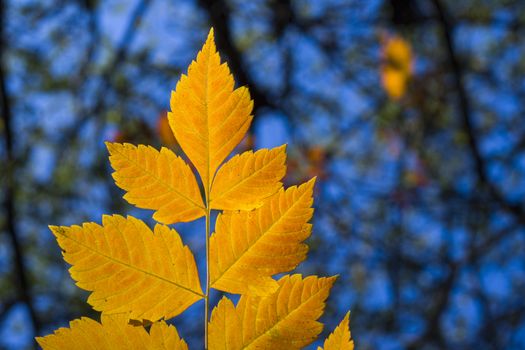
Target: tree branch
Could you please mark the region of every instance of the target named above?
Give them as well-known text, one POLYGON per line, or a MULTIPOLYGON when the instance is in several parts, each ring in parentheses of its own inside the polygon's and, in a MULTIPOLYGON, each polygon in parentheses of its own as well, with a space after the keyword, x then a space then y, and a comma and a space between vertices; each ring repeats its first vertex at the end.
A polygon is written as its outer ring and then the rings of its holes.
POLYGON ((107 88, 112 81, 118 68, 125 60, 129 52, 129 48, 135 37, 140 24, 152 0, 142 0, 135 7, 131 14, 125 30, 113 58, 104 71, 102 75, 102 81, 97 92, 95 105, 89 109, 82 115, 81 119, 86 119, 93 115, 97 115, 102 112, 104 105, 104 97, 107 92, 107 88))
POLYGON ((0 323, 4 322, 5 317, 7 316, 10 311, 19 301, 17 298, 10 298, 12 299, 5 300, 0 311, 0 323))
POLYGON ((228 64, 239 83, 248 86, 252 97, 254 101, 254 109, 267 108, 276 109, 275 105, 270 99, 265 92, 259 89, 257 84, 253 81, 244 67, 242 60, 242 54, 235 46, 233 36, 230 25, 230 16, 227 5, 224 0, 198 0, 199 5, 207 11, 211 24, 215 30, 215 35, 218 47, 224 54, 228 56, 228 64))
POLYGON ((31 293, 31 288, 28 277, 22 245, 20 241, 16 223, 17 215, 16 211, 15 198, 16 179, 15 174, 15 157, 13 149, 13 139, 12 124, 13 116, 7 89, 7 70, 5 62, 5 54, 7 46, 4 31, 6 20, 6 9, 7 5, 5 1, 0 0, 0 107, 0 111, 4 129, 5 157, 4 170, 5 188, 3 206, 5 217, 5 229, 10 237, 13 252, 14 266, 14 275, 17 280, 16 285, 20 298, 26 305, 28 309, 33 328, 35 335, 40 330, 40 323, 33 305, 31 293))
MULTIPOLYGON (((105 104, 105 98, 108 92, 108 89, 119 67, 126 59, 129 52, 129 48, 135 37, 140 23, 152 1, 150 0, 142 0, 136 5, 131 14, 128 22, 111 61, 108 64, 103 71, 100 78, 100 83, 97 88, 94 99, 94 104, 88 107, 82 108, 77 112, 79 116, 74 128, 63 134, 59 142, 62 144, 68 140, 73 139, 75 135, 79 133, 85 124, 94 117, 99 116, 103 111, 105 104)), ((91 13, 90 26, 92 33, 93 41, 100 38, 96 24, 95 14, 91 13)), ((89 62, 85 62, 81 68, 81 72, 86 73, 89 62)), ((88 54, 93 58, 94 52, 89 51, 88 54)), ((95 11, 95 9, 89 9, 89 11, 95 11)))
POLYGON ((452 71, 455 87, 458 95, 460 112, 462 119, 463 128, 467 136, 470 152, 473 158, 476 172, 480 183, 485 187, 496 202, 508 213, 512 214, 521 224, 525 224, 525 209, 521 206, 507 201, 500 192, 489 179, 486 165, 481 153, 472 119, 472 111, 466 90, 464 84, 464 70, 456 54, 452 34, 454 29, 454 25, 446 9, 440 0, 432 0, 437 13, 437 19, 443 31, 449 63, 452 71))

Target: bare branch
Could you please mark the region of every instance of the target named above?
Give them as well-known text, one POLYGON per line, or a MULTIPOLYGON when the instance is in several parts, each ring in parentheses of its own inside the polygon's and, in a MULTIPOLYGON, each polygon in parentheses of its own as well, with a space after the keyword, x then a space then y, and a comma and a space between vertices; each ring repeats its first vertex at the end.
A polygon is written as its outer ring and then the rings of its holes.
POLYGON ((467 136, 471 155, 472 155, 477 175, 480 183, 487 189, 489 193, 500 206, 507 212, 513 215, 521 224, 525 224, 525 212, 522 206, 507 201, 500 192, 490 180, 487 174, 487 165, 481 153, 477 136, 472 117, 472 111, 464 83, 464 70, 457 56, 454 46, 453 37, 454 24, 451 19, 446 9, 440 0, 432 0, 437 13, 437 17, 442 29, 449 61, 453 75, 454 83, 458 96, 463 128, 467 136))
POLYGON ((207 11, 211 23, 215 30, 215 36, 219 49, 227 55, 228 59, 228 63, 231 68, 236 79, 242 85, 248 85, 254 102, 255 110, 262 108, 277 108, 267 94, 258 88, 258 84, 254 83, 245 68, 242 62, 242 54, 234 44, 233 34, 230 25, 230 16, 227 5, 224 0, 198 0, 201 7, 207 11))
POLYGON ((7 69, 5 63, 5 52, 7 47, 7 43, 4 37, 5 15, 7 5, 5 1, 0 0, 0 103, 1 107, 0 112, 4 128, 5 156, 4 168, 5 190, 3 205, 5 216, 5 229, 10 237, 13 253, 16 284, 20 298, 26 305, 28 309, 34 333, 38 333, 40 327, 40 323, 33 305, 31 290, 22 245, 16 223, 17 217, 15 200, 15 189, 17 185, 15 174, 15 156, 13 150, 13 137, 12 124, 13 116, 7 89, 7 69))

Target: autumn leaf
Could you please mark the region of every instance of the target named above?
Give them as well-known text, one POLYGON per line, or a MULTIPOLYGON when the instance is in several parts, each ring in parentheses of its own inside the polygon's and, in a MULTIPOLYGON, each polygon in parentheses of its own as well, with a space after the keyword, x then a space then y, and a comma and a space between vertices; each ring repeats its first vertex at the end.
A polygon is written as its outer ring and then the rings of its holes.
POLYGON ((277 192, 282 186, 281 180, 284 176, 286 172, 285 160, 286 160, 285 146, 281 146, 270 150, 264 149, 255 152, 249 151, 242 154, 234 156, 219 169, 213 183, 210 195, 210 205, 212 209, 235 210, 250 210, 259 207, 263 204, 263 200, 277 192))
MULTIPOLYGON (((115 183, 126 192, 124 199, 137 207, 154 210, 153 218, 161 223, 152 230, 142 221, 130 216, 103 216, 102 225, 85 222, 82 226, 50 227, 63 251, 64 260, 71 264, 70 273, 77 286, 90 292, 88 303, 102 313, 101 323, 87 318, 72 321, 69 328, 61 328, 51 335, 36 339, 44 349, 164 349, 188 350, 175 329, 161 321, 177 316, 200 299, 204 299, 205 350, 263 349, 282 350, 299 349, 312 343, 324 327, 318 320, 324 310, 326 300, 336 277, 288 275, 276 280, 274 275, 291 271, 306 258, 308 247, 304 242, 310 235, 315 177, 301 185, 284 189, 281 181, 286 172, 286 146, 247 152, 227 158, 244 137, 251 123, 253 103, 246 87, 234 88, 234 81, 227 65, 221 62, 211 30, 204 46, 181 79, 171 97, 171 111, 168 115, 169 126, 181 148, 199 173, 200 185, 189 165, 171 150, 143 145, 107 143, 115 183), (205 216, 203 234, 206 251, 206 285, 203 293, 193 253, 183 242, 177 231, 164 225, 195 220, 205 216), (208 323, 211 288, 241 295, 236 306, 225 296, 215 307, 208 323), (214 216, 213 210, 218 210, 214 233, 210 235, 214 216)), ((325 342, 325 350, 353 349, 347 316, 325 342)), ((309 155, 321 168, 324 156, 320 152, 309 155)), ((166 119, 160 119, 161 135, 166 138, 166 119)))
POLYGON ((199 188, 193 173, 187 164, 170 150, 164 147, 159 151, 150 146, 113 143, 106 142, 110 155, 110 162, 115 171, 113 175, 117 186, 126 191, 124 199, 140 208, 157 210, 152 217, 159 222, 166 224, 184 221, 192 221, 204 215, 204 206, 199 188))
POLYGON ((406 91, 409 79, 411 78, 413 69, 413 56, 410 44, 403 38, 399 36, 394 36, 392 37, 388 37, 383 47, 383 56, 384 62, 381 69, 381 75, 383 87, 390 98, 394 100, 398 100, 403 97, 406 91))
POLYGON ((219 166, 243 138, 251 123, 253 103, 246 87, 240 87, 234 90, 234 80, 226 63, 222 63, 214 42, 214 33, 212 28, 202 49, 198 54, 196 60, 189 66, 187 75, 182 75, 170 100, 171 111, 168 115, 170 125, 180 146, 199 172, 206 194, 209 193, 213 177, 219 166))
POLYGON ((308 222, 313 214, 312 203, 312 195, 315 178, 302 185, 290 187, 285 191, 281 189, 278 193, 268 199, 262 207, 253 211, 224 212, 218 216, 216 224, 216 232, 210 237, 210 284, 212 288, 232 293, 258 295, 263 296, 274 292, 278 287, 277 282, 270 277, 275 274, 290 271, 306 258, 308 247, 303 242, 311 234, 311 226, 308 222))
POLYGON ((264 298, 242 295, 236 307, 226 296, 222 299, 212 313, 209 329, 209 350, 225 350, 255 349, 292 350, 301 348, 313 342, 322 330, 324 326, 316 320, 324 313, 325 301, 334 282, 337 277, 321 278, 314 276, 310 276, 303 279, 299 274, 290 276, 285 276, 279 280, 279 289, 273 294, 264 298))
POLYGON ((188 350, 187 344, 180 338, 176 328, 161 321, 153 324, 149 333, 142 327, 135 327, 127 323, 128 316, 125 314, 116 314, 114 315, 102 315, 102 322, 99 323, 89 318, 84 317, 70 322, 70 328, 61 328, 57 330, 53 334, 43 337, 37 337, 36 340, 41 347, 45 350, 67 349, 86 350, 118 350, 122 349, 137 350, 149 349, 164 350, 188 350))
POLYGON ((340 323, 324 342, 324 349, 318 346, 318 350, 354 350, 354 343, 351 339, 351 333, 349 327, 349 319, 350 313, 348 312, 340 323))
POLYGON ((142 221, 129 216, 125 218, 118 215, 103 217, 103 226, 93 223, 86 223, 82 226, 60 227, 50 227, 63 251, 64 260, 72 265, 70 272, 78 287, 92 292, 87 301, 96 310, 109 314, 118 313, 129 313, 131 319, 140 320, 156 321, 163 318, 168 319, 181 313, 188 307, 203 297, 194 257, 188 247, 184 246, 178 232, 158 223, 153 232, 142 221))
POLYGON ((210 350, 234 350, 243 349, 244 347, 243 330, 242 332, 243 322, 242 315, 237 311, 232 301, 226 297, 224 295, 215 308, 213 309, 209 326, 209 335, 210 339, 208 344, 210 350))

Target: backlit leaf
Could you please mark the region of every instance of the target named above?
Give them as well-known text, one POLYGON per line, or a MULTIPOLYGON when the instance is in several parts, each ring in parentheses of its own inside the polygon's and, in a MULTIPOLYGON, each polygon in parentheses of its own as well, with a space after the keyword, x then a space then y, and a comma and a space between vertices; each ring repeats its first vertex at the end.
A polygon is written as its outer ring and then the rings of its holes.
POLYGON ((231 300, 224 296, 213 310, 209 326, 209 350, 232 350, 243 349, 242 322, 241 317, 236 310, 234 305, 231 300))
POLYGON ((229 299, 223 298, 217 307, 213 310, 209 327, 209 350, 229 350, 252 349, 292 350, 301 348, 313 342, 322 330, 324 326, 316 320, 322 315, 327 297, 336 277, 322 278, 315 276, 310 276, 303 279, 299 274, 280 278, 278 291, 267 297, 242 296, 235 308, 229 299))
POLYGON ((113 143, 106 142, 107 147, 110 153, 110 162, 115 171, 113 175, 117 186, 127 191, 124 197, 128 202, 140 208, 152 209, 156 211, 152 218, 162 223, 167 224, 183 221, 192 221, 204 215, 204 206, 201 194, 195 178, 190 168, 183 160, 170 150, 164 147, 159 151, 150 146, 113 143))
POLYGON ((110 314, 117 313, 130 313, 130 319, 156 321, 162 318, 168 319, 179 314, 203 296, 194 257, 188 247, 184 246, 178 232, 158 223, 153 232, 141 221, 130 216, 126 218, 116 215, 103 217, 103 226, 93 223, 86 223, 82 226, 60 227, 50 227, 63 251, 64 259, 72 266, 69 271, 79 287, 92 292, 87 301, 96 310, 110 314))
MULTIPOLYGON (((191 324, 205 320, 205 348, 211 350, 291 350, 300 349, 314 342, 324 326, 318 321, 325 308, 325 303, 336 277, 288 275, 276 280, 274 275, 291 271, 306 258, 308 247, 304 242, 310 235, 315 178, 301 185, 284 189, 281 181, 286 172, 286 146, 242 153, 225 161, 236 147, 244 149, 254 142, 251 135, 239 146, 251 124, 253 103, 246 87, 234 88, 234 80, 227 65, 222 63, 214 43, 214 34, 212 29, 203 47, 180 80, 170 99, 171 112, 158 118, 158 132, 164 144, 180 146, 194 168, 167 148, 156 149, 143 145, 107 143, 116 184, 126 192, 124 198, 136 207, 155 210, 153 218, 166 225, 195 220, 206 215, 202 238, 206 239, 206 262, 206 295, 202 290, 194 256, 175 230, 158 223, 152 231, 142 220, 127 216, 103 216, 102 225, 87 222, 81 226, 50 227, 63 251, 64 260, 72 265, 69 271, 77 286, 90 292, 88 303, 102 313, 101 323, 85 318, 72 321, 69 328, 60 328, 51 335, 36 339, 44 349, 165 349, 188 350, 175 328, 161 321, 177 316, 200 299, 205 299, 205 317, 190 320, 191 324), (208 322, 209 302, 214 299, 209 288, 242 295, 236 305, 225 296, 215 307, 208 322), (218 210, 214 232, 210 237, 211 221, 216 213, 211 210, 218 210), (201 180, 199 184, 193 172, 196 168, 201 180)), ((349 314, 324 343, 325 350, 354 350, 349 329, 349 314)), ((322 174, 325 152, 314 147, 307 152, 311 172, 322 174)), ((409 72, 404 68, 388 67, 394 70, 409 72)))
POLYGON ((212 179, 218 167, 243 138, 251 123, 253 103, 246 87, 241 87, 234 90, 234 80, 226 63, 221 64, 219 55, 215 47, 213 30, 211 30, 205 43, 194 62, 189 66, 187 75, 182 75, 170 100, 171 111, 168 116, 171 127, 180 146, 195 166, 201 178, 207 194, 210 188, 212 179))
POLYGON ((65 350, 69 349, 82 350, 119 350, 123 349, 136 350, 150 349, 161 350, 187 350, 188 348, 184 340, 180 339, 179 335, 175 327, 167 324, 162 321, 154 323, 151 328, 149 333, 142 327, 135 327, 127 323, 128 316, 124 314, 117 314, 113 315, 102 315, 102 322, 100 323, 85 317, 71 321, 69 328, 60 328, 50 335, 36 338, 39 345, 45 350, 65 350))
POLYGON ((212 209, 235 210, 250 210, 259 207, 263 204, 263 200, 278 191, 282 186, 281 180, 284 176, 286 172, 285 158, 286 160, 285 146, 281 146, 270 150, 264 149, 255 152, 249 151, 233 157, 220 168, 213 182, 210 197, 210 204, 212 209))
POLYGON ((351 334, 349 326, 349 319, 350 313, 348 312, 342 321, 324 342, 324 349, 318 346, 318 350, 354 350, 354 343, 351 339, 351 334))
POLYGON ((308 249, 307 245, 302 242, 311 234, 311 226, 308 222, 313 215, 312 202, 312 195, 315 178, 302 185, 290 187, 286 191, 282 189, 277 193, 268 199, 262 207, 252 211, 224 212, 218 216, 215 228, 216 232, 210 238, 210 284, 212 288, 232 293, 257 295, 261 296, 273 293, 278 287, 277 282, 271 278, 272 275, 293 270, 297 265, 305 259, 308 249))

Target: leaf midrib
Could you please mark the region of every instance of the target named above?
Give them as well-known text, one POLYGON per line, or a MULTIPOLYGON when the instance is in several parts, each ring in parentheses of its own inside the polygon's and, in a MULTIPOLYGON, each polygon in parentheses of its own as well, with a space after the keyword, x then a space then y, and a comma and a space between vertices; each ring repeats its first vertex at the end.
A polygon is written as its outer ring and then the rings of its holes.
MULTIPOLYGON (((300 201, 306 193, 306 190, 300 197, 299 199, 294 202, 292 206, 285 211, 276 221, 272 223, 272 225, 265 230, 247 249, 243 251, 241 255, 237 258, 233 260, 231 264, 215 279, 213 281, 210 286, 212 286, 224 275, 238 262, 253 249, 262 238, 264 236, 279 222, 283 219, 283 217, 297 205, 301 202, 300 201)), ((286 196, 286 191, 284 193, 286 196)))
MULTIPOLYGON (((268 163, 264 164, 261 168, 257 169, 252 173, 248 176, 243 178, 238 182, 226 190, 222 192, 219 192, 218 197, 210 199, 210 204, 211 206, 214 200, 216 201, 219 200, 224 197, 229 193, 233 191, 240 186, 254 177, 265 169, 269 167, 275 162, 280 159, 279 158, 279 153, 275 158, 271 159, 268 163)), ((214 188, 212 183, 212 187, 211 194, 213 194, 214 188)), ((252 152, 252 156, 253 154, 255 156, 257 152, 252 152)), ((273 150, 268 150, 268 154, 269 153, 273 150)), ((242 156, 240 154, 239 158, 242 156)), ((282 182, 281 185, 282 187, 282 182)))
MULTIPOLYGON (((289 313, 283 318, 278 320, 274 325, 256 337, 251 340, 246 344, 243 344, 242 350, 243 349, 249 349, 249 346, 254 343, 254 342, 267 334, 279 325, 280 323, 288 318, 295 313, 302 309, 303 306, 314 297, 321 293, 327 285, 323 285, 317 292, 313 294, 309 297, 296 308, 289 313)), ((304 290, 304 286, 303 284, 303 288, 304 290)))
POLYGON ((75 243, 85 248, 90 251, 95 253, 109 260, 114 263, 123 265, 133 270, 143 273, 147 275, 161 280, 165 282, 176 286, 198 296, 201 298, 204 298, 204 295, 189 288, 181 285, 173 281, 166 278, 142 269, 122 261, 114 258, 111 256, 101 252, 97 250, 70 236, 66 235, 62 233, 59 233, 65 238, 69 239, 75 243))
MULTIPOLYGON (((116 152, 126 159, 136 167, 144 171, 144 172, 163 184, 171 190, 187 201, 191 203, 199 208, 204 210, 203 206, 197 203, 175 188, 171 186, 169 182, 164 181, 163 179, 159 177, 153 172, 144 167, 141 167, 139 163, 130 157, 128 157, 126 153, 116 150, 116 152)), ((156 161, 158 162, 161 152, 154 149, 156 153, 156 161)), ((176 160, 182 160, 175 154, 176 160)), ((184 166, 187 165, 182 161, 184 166)), ((137 146, 137 153, 139 149, 137 146)), ((168 152, 172 152, 169 149, 168 152)), ((146 198, 151 198, 150 196, 146 198)), ((172 175, 171 171, 170 172, 172 175)))

